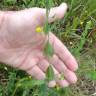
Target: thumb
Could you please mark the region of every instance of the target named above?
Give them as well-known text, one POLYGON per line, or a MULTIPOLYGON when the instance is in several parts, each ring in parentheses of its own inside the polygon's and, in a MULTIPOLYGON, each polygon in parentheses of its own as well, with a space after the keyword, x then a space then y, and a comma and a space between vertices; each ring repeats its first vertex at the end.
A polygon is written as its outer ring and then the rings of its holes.
MULTIPOLYGON (((53 22, 59 19, 62 19, 64 16, 67 10, 67 4, 65 3, 63 3, 58 7, 51 8, 49 13, 48 20, 49 23, 53 22)), ((45 23, 46 19, 46 9, 42 9, 42 16, 45 18, 43 19, 45 23)))

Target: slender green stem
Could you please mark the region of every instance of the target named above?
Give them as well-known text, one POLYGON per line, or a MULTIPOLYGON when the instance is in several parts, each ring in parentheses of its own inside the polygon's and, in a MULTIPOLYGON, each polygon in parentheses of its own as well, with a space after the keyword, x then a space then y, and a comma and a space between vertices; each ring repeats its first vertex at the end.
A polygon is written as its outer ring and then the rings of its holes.
MULTIPOLYGON (((51 0, 47 0, 45 1, 46 7, 46 17, 45 30, 44 30, 46 35, 48 36, 47 45, 46 43, 45 50, 45 54, 48 58, 48 63, 50 58, 50 56, 51 58, 54 52, 53 48, 49 41, 50 29, 49 22, 48 24, 50 10, 50 3, 49 5, 50 1, 51 0)), ((52 67, 51 64, 50 65, 46 73, 47 80, 49 83, 49 81, 54 79, 54 72, 52 67)))
POLYGON ((18 88, 18 86, 17 84, 13 92, 12 96, 15 96, 15 94, 18 88))

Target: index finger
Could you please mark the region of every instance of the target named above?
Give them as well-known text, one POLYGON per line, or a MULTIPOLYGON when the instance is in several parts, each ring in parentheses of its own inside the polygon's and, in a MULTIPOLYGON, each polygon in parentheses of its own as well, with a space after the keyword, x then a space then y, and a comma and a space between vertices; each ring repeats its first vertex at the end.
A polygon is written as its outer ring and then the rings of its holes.
MULTIPOLYGON (((49 15, 48 18, 48 22, 50 23, 55 21, 59 19, 62 19, 64 16, 67 10, 67 4, 66 3, 62 3, 60 6, 51 8, 48 15, 49 15)), ((46 15, 46 11, 48 11, 44 8, 33 8, 36 10, 35 14, 36 12, 36 16, 39 22, 37 23, 41 23, 38 25, 43 26, 46 22, 46 18, 47 20, 46 15)), ((33 14, 33 13, 32 12, 32 14, 33 14)))
POLYGON ((63 61, 70 70, 74 71, 78 69, 78 65, 74 57, 73 55, 72 57, 72 55, 69 51, 64 45, 54 34, 50 32, 49 39, 49 40, 52 45, 54 49, 55 54, 57 54, 59 58, 63 61))

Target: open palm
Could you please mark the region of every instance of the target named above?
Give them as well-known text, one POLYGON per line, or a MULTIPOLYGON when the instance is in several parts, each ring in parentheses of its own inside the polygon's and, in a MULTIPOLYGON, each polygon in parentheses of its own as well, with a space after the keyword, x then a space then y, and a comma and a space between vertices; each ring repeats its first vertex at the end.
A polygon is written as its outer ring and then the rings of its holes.
MULTIPOLYGON (((78 66, 75 59, 59 39, 52 33, 49 34, 49 40, 53 47, 55 52, 53 57, 49 60, 47 58, 43 53, 44 45, 45 45, 48 38, 44 34, 43 32, 39 33, 36 32, 36 28, 40 26, 43 27, 45 23, 46 19, 46 9, 36 8, 31 8, 29 9, 21 10, 22 11, 8 12, 1 13, 4 15, 2 19, 2 26, 0 26, 0 55, 1 53, 0 58, 1 62, 5 63, 16 68, 18 68, 25 71, 36 79, 42 79, 46 78, 45 73, 50 63, 51 65, 52 63, 55 74, 58 79, 57 79, 53 81, 50 86, 52 86, 56 83, 63 87, 66 86, 67 86, 72 83, 75 83, 77 80, 76 76, 74 72, 78 67, 78 66), (64 80, 60 80, 60 74, 63 73, 64 73, 65 78, 64 80), (54 83, 53 85, 52 84, 53 83, 54 83)), ((64 2, 63 4, 62 4, 58 7, 52 8, 49 15, 49 23, 62 18, 66 12, 67 6, 64 2)))

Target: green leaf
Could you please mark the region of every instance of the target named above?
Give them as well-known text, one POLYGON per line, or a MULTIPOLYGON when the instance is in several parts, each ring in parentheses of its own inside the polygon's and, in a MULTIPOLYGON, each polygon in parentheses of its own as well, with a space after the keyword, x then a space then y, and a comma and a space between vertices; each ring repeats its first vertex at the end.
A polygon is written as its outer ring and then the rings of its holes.
POLYGON ((35 86, 39 86, 43 84, 44 84, 45 81, 41 80, 33 80, 29 78, 25 78, 21 80, 17 83, 18 88, 19 87, 24 88, 31 88, 35 86))
POLYGON ((92 25, 92 21, 91 20, 87 22, 85 28, 85 29, 82 33, 82 35, 79 43, 76 49, 75 47, 74 49, 75 50, 74 53, 77 57, 77 54, 79 57, 80 53, 81 49, 82 50, 85 43, 87 39, 87 37, 89 30, 90 29, 92 25))
POLYGON ((6 91, 9 96, 13 91, 13 90, 15 87, 16 74, 17 73, 10 72, 9 77, 9 81, 7 82, 6 91))
MULTIPOLYGON (((96 10, 96 0, 88 0, 87 4, 86 8, 87 7, 86 9, 89 13, 91 16, 90 12, 91 13, 95 10, 96 10)), ((94 12, 96 13, 96 11, 94 12)))
POLYGON ((48 96, 48 87, 46 83, 44 85, 43 83, 40 87, 39 85, 39 96, 48 96))
MULTIPOLYGON (((76 29, 79 23, 79 18, 77 17, 75 17, 73 21, 72 28, 72 29, 76 29)), ((74 32, 75 32, 75 31, 74 30, 74 32)))
POLYGON ((92 80, 96 80, 96 71, 91 71, 86 74, 87 78, 91 79, 92 80))
POLYGON ((50 81, 54 80, 55 77, 53 69, 51 65, 50 65, 47 70, 46 76, 48 81, 50 81))
POLYGON ((10 4, 14 4, 18 1, 16 0, 4 0, 5 3, 10 4))
POLYGON ((22 96, 28 96, 30 91, 29 87, 28 89, 27 87, 23 92, 22 96))
POLYGON ((26 4, 27 4, 27 0, 21 0, 26 4))
POLYGON ((3 88, 1 87, 4 87, 0 85, 0 96, 3 96, 3 88))
POLYGON ((54 50, 52 46, 48 41, 44 49, 44 51, 45 55, 50 58, 51 57, 53 56, 54 52, 54 50))
POLYGON ((24 4, 28 5, 28 3, 31 3, 32 6, 32 4, 30 0, 22 0, 24 4))

